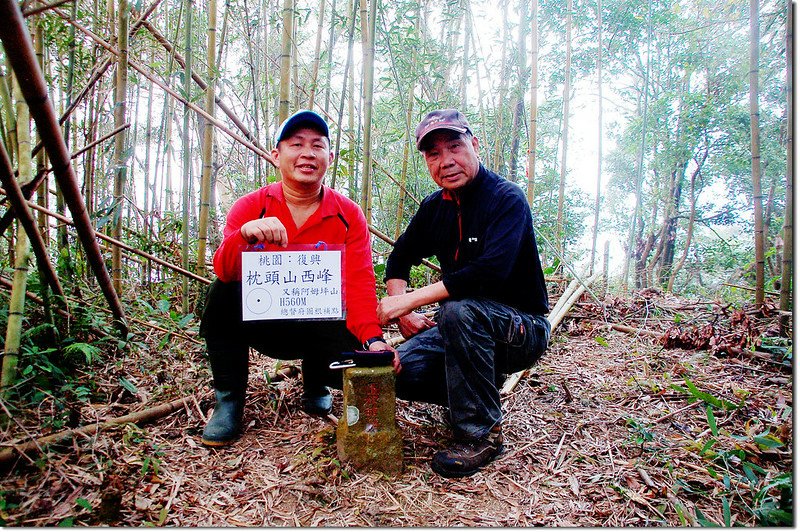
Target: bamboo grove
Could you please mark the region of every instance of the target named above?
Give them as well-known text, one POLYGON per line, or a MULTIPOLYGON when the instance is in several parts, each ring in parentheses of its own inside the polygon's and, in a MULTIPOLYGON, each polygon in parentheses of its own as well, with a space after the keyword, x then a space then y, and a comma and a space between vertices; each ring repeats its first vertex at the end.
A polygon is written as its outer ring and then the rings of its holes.
POLYGON ((623 290, 653 287, 685 294, 716 294, 730 285, 754 286, 757 303, 771 290, 780 291, 782 310, 791 310, 792 244, 791 4, 776 1, 626 0, 466 0, 381 2, 377 0, 206 0, 70 0, 59 2, 1 0, 3 21, 0 72, 0 173, 2 177, 2 282, 7 300, 3 386, 11 385, 29 284, 39 289, 46 315, 68 312, 98 289, 124 338, 127 333, 126 307, 143 292, 167 294, 186 316, 196 311, 211 275, 209 259, 219 241, 225 213, 236 197, 276 179, 269 151, 277 124, 298 108, 312 108, 328 118, 336 158, 326 182, 360 203, 371 224, 376 271, 420 200, 435 187, 413 145, 413 130, 420 117, 433 108, 459 107, 476 127, 483 164, 515 181, 527 192, 547 267, 591 274, 612 260, 611 283, 623 290))

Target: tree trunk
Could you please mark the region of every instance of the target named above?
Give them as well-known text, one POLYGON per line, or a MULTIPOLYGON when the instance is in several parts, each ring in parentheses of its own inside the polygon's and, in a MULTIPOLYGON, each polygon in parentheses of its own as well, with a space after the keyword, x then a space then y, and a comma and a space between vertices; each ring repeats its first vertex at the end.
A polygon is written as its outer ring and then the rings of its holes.
POLYGON ((564 206, 565 186, 567 170, 567 161, 569 130, 569 118, 571 82, 572 43, 571 39, 572 27, 572 18, 573 0, 568 0, 566 10, 566 35, 565 39, 566 47, 565 78, 563 92, 562 144, 559 186, 558 205, 556 225, 556 247, 560 256, 564 259, 564 206))
MULTIPOLYGON (((378 0, 371 0, 370 9, 367 28, 364 69, 364 122, 363 126, 364 134, 361 198, 361 205, 368 224, 371 224, 372 216, 371 210, 372 198, 371 188, 372 182, 372 125, 374 77, 375 36, 376 30, 377 8, 378 0)), ((362 9, 362 17, 364 12, 362 9)))
POLYGON ((293 32, 293 16, 294 4, 293 0, 284 0, 282 14, 283 25, 282 34, 282 50, 280 58, 279 114, 278 120, 281 124, 289 115, 290 89, 291 78, 290 78, 291 48, 292 44, 291 39, 293 32))
POLYGON ((528 179, 527 194, 528 205, 533 209, 533 205, 535 194, 535 176, 536 150, 537 133, 538 87, 538 55, 539 51, 538 36, 538 0, 531 0, 532 4, 531 16, 531 86, 529 128, 529 144, 527 156, 527 175, 528 179))
MULTIPOLYGON (((787 18, 786 55, 787 67, 786 71, 787 87, 787 155, 786 192, 783 232, 784 247, 782 257, 781 285, 779 305, 781 310, 788 312, 791 308, 791 304, 793 272, 793 184, 794 168, 793 145, 794 119, 793 73, 794 47, 793 37, 794 11, 794 1, 787 2, 788 14, 787 18)), ((780 321, 782 334, 787 336, 791 323, 791 316, 782 315, 780 321)))
MULTIPOLYGON (((119 128, 126 123, 128 66, 128 22, 129 12, 127 0, 119 0, 117 34, 119 54, 116 61, 117 65, 114 95, 114 122, 115 128, 119 128)), ((114 165, 114 208, 112 236, 117 240, 121 240, 123 220, 123 206, 127 173, 127 159, 125 147, 126 132, 122 131, 115 138, 114 165)), ((122 274, 121 250, 115 245, 112 249, 112 274, 115 292, 122 293, 122 274)))
POLYGON ((603 51, 603 33, 602 0, 598 0, 597 7, 597 19, 598 47, 596 67, 597 71, 598 101, 598 152, 597 167, 596 190, 594 210, 594 220, 592 232, 592 241, 589 268, 589 275, 594 274, 595 257, 597 246, 597 238, 598 234, 601 196, 602 171, 603 153, 603 84, 602 73, 603 51))
POLYGON ((750 0, 750 86, 749 91, 750 113, 751 148, 751 166, 753 186, 755 250, 756 279, 755 294, 755 304, 760 307, 764 302, 764 232, 761 181, 760 153, 759 114, 758 94, 759 52, 759 9, 758 0, 750 0))
MULTIPOLYGON (((696 215, 696 181, 703 164, 699 164, 697 168, 692 173, 690 180, 690 210, 687 230, 686 241, 682 255, 678 262, 672 267, 670 276, 666 284, 666 289, 668 293, 673 291, 675 278, 685 263, 687 257, 692 244, 693 231, 696 215)), ((704 159, 707 157, 707 150, 704 159)))
MULTIPOLYGON (((200 208, 198 226, 198 238, 197 273, 202 276, 206 276, 206 254, 210 206, 211 180, 213 165, 214 126, 209 120, 203 120, 204 127, 203 134, 203 148, 202 153, 203 161, 200 191, 200 208)), ((213 117, 215 106, 214 98, 216 69, 215 59, 216 55, 216 35, 217 7, 216 0, 209 0, 208 9, 207 51, 208 84, 206 88, 205 111, 213 117)))
POLYGON ((648 0, 648 27, 646 52, 647 56, 645 74, 643 82, 643 98, 641 139, 635 173, 635 206, 630 228, 622 275, 622 292, 627 292, 629 288, 630 259, 634 254, 634 247, 636 240, 637 229, 640 225, 641 211, 641 194, 643 174, 644 145, 646 137, 646 128, 648 116, 648 104, 650 69, 650 51, 652 36, 652 0, 648 0))
MULTIPOLYGON (((182 267, 187 270, 191 269, 189 265, 189 239, 190 205, 191 198, 190 193, 192 175, 191 170, 191 157, 190 120, 191 116, 189 106, 184 104, 183 120, 182 143, 181 147, 183 155, 182 208, 182 267)), ((185 0, 185 18, 184 22, 185 38, 185 58, 186 62, 183 81, 184 85, 184 95, 187 101, 192 101, 191 95, 192 83, 191 79, 192 63, 192 22, 193 0, 185 0)), ((187 277, 182 277, 182 312, 186 315, 189 311, 189 287, 187 277)))

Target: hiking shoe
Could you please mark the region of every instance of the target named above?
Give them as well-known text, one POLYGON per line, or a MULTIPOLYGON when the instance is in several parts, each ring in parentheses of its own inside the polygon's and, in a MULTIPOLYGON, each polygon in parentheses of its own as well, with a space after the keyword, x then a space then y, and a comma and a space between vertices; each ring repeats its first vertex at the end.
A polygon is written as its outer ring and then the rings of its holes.
POLYGON ((332 399, 332 395, 327 387, 322 387, 321 389, 310 394, 304 392, 302 400, 303 410, 307 413, 312 415, 325 416, 331 413, 333 400, 332 399))
POLYGON ((431 464, 433 471, 442 476, 450 478, 469 476, 474 474, 482 467, 490 462, 503 451, 503 436, 499 424, 488 434, 480 439, 455 441, 449 448, 439 451, 435 454, 431 464))

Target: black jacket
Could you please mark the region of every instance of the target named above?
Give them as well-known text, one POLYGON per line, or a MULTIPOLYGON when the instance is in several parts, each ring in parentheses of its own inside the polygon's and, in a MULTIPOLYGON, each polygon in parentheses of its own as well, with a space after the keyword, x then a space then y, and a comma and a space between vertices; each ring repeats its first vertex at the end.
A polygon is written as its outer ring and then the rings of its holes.
POLYGON ((411 265, 420 265, 421 259, 436 255, 442 268, 444 284, 453 299, 483 297, 503 303, 532 314, 546 315, 549 311, 546 288, 533 229, 531 213, 524 194, 518 186, 487 170, 481 165, 477 176, 455 196, 441 189, 425 198, 403 234, 399 237, 387 261, 386 279, 409 279, 411 265))

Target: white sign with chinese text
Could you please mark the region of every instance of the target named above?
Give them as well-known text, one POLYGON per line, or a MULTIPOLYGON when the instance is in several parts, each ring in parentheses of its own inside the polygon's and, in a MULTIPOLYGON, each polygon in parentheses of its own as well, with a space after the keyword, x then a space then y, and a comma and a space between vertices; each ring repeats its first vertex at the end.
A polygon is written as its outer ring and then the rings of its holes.
POLYGON ((343 319, 342 290, 342 266, 340 250, 305 250, 299 251, 242 252, 242 321, 282 319, 343 319))

